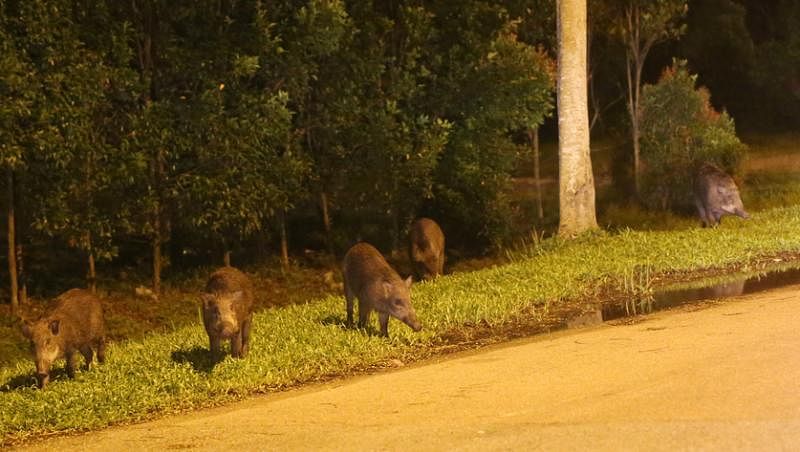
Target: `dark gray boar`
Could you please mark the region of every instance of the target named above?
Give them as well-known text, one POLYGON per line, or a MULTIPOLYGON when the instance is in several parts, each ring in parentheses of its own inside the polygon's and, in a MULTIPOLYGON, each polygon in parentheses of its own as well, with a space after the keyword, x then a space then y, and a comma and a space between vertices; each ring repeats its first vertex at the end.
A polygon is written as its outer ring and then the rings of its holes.
POLYGON ((359 298, 359 318, 358 327, 365 328, 372 310, 377 311, 382 335, 388 338, 388 323, 390 315, 402 321, 415 331, 420 331, 422 327, 411 304, 410 295, 411 278, 404 280, 391 268, 379 251, 369 244, 362 242, 355 245, 346 253, 343 263, 344 286, 347 314, 347 323, 351 328, 353 324, 353 298, 359 298))
POLYGON ((89 291, 81 289, 72 289, 57 297, 54 307, 37 320, 32 322, 27 321, 23 323, 22 332, 31 342, 31 348, 35 358, 38 386, 44 390, 49 381, 50 369, 54 361, 62 357, 66 359, 66 370, 69 377, 74 379, 76 364, 76 352, 80 351, 85 360, 85 369, 89 370, 95 351, 99 363, 105 362, 105 329, 101 301, 89 291))
POLYGON ((248 277, 238 269, 231 267, 222 267, 214 272, 209 278, 205 288, 205 292, 201 295, 204 326, 209 337, 211 353, 215 356, 220 356, 220 346, 222 340, 230 340, 231 356, 238 358, 244 358, 249 350, 249 337, 252 321, 254 298, 252 283, 248 277))
POLYGON ((694 198, 698 213, 704 227, 719 225, 722 215, 735 215, 746 219, 750 217, 744 209, 737 186, 731 177, 718 167, 707 163, 698 169, 694 182, 694 198))
POLYGON ((409 236, 409 255, 415 275, 419 280, 428 279, 432 279, 443 274, 443 270, 445 259, 445 240, 443 232, 436 222, 428 218, 418 218, 411 226, 409 236))

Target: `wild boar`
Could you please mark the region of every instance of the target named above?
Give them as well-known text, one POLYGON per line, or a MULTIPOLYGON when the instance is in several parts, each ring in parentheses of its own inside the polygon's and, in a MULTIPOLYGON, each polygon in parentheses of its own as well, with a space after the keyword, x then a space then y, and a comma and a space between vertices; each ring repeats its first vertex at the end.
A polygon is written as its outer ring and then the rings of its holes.
POLYGON ((432 279, 443 274, 445 258, 445 240, 443 232, 436 222, 428 218, 419 218, 410 226, 409 241, 409 255, 415 275, 419 280, 432 279))
POLYGON ((254 296, 253 287, 249 277, 239 270, 232 267, 222 267, 211 274, 201 297, 202 304, 203 322, 209 338, 211 353, 215 356, 220 356, 221 340, 230 340, 231 355, 236 358, 244 358, 249 350, 249 337, 251 329, 254 304, 254 296))
POLYGON ((66 359, 66 370, 69 378, 74 378, 76 365, 76 352, 80 351, 85 361, 84 368, 88 371, 96 351, 98 362, 103 363, 105 359, 105 328, 101 300, 88 290, 80 289, 72 289, 58 296, 53 307, 36 321, 24 321, 21 332, 31 341, 31 349, 35 357, 36 373, 39 388, 44 389, 49 381, 51 367, 54 361, 62 357, 66 359))
POLYGON ((705 163, 698 170, 694 182, 694 199, 697 210, 704 227, 719 225, 722 215, 735 215, 746 219, 750 216, 744 209, 737 186, 731 177, 715 165, 705 163))
POLYGON ((370 315, 373 310, 378 313, 381 335, 388 338, 388 323, 390 315, 402 321, 415 331, 420 331, 422 327, 411 304, 410 295, 411 277, 403 281, 396 271, 392 269, 378 250, 368 243, 362 242, 350 248, 346 254, 343 261, 344 289, 346 301, 347 317, 347 324, 352 328, 354 297, 359 299, 359 319, 358 326, 362 328, 366 327, 370 315))

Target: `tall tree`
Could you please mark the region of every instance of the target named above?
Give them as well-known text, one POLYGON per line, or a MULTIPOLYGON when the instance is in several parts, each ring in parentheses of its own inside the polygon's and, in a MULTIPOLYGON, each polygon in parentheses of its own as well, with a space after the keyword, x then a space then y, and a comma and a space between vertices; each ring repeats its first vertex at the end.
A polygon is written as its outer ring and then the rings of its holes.
POLYGON ((653 46, 660 42, 675 38, 681 35, 686 28, 679 23, 688 10, 686 0, 623 0, 618 9, 617 29, 626 50, 627 109, 630 121, 633 152, 635 193, 639 195, 641 170, 640 157, 640 133, 642 73, 646 59, 653 46))
POLYGON ((551 114, 553 105, 552 91, 555 71, 552 59, 539 47, 532 44, 537 38, 526 25, 510 17, 504 2, 465 1, 440 3, 433 6, 438 32, 433 42, 434 54, 430 60, 431 79, 426 98, 430 110, 452 123, 451 132, 437 168, 432 214, 441 216, 453 242, 472 246, 499 246, 509 235, 513 215, 507 195, 511 175, 520 154, 530 152, 516 138, 529 128, 538 126, 551 114))
POLYGON ((595 190, 591 163, 588 115, 587 82, 587 15, 586 0, 558 0, 557 8, 558 62, 557 93, 559 140, 559 196, 560 214, 559 235, 569 237, 597 227, 595 208, 595 190))

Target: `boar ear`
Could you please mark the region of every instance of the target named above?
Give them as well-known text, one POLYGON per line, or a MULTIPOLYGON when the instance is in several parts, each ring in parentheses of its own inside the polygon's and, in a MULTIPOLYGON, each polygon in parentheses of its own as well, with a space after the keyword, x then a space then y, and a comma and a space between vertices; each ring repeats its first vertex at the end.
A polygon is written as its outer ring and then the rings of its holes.
POLYGON ((404 281, 407 288, 410 288, 412 285, 413 281, 412 276, 409 276, 409 277, 404 280, 406 281, 404 281))
POLYGON ((49 328, 53 335, 57 335, 59 334, 60 320, 52 320, 49 324, 49 328))
POLYGON ((232 292, 229 296, 232 301, 238 301, 242 299, 243 295, 243 291, 239 290, 239 291, 232 292))
POLYGON ((382 285, 384 293, 384 298, 388 298, 392 288, 392 284, 390 282, 384 281, 383 280, 382 285))
POLYGON ((25 337, 29 339, 32 339, 31 324, 29 321, 25 320, 22 325, 22 332, 25 337))

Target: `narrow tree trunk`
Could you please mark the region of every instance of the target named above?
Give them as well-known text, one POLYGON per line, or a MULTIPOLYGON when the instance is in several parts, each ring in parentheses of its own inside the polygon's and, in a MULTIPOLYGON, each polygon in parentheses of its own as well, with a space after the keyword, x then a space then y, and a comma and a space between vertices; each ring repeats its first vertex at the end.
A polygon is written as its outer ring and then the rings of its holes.
POLYGON ((152 238, 153 269, 152 280, 153 291, 156 296, 160 296, 161 292, 161 276, 163 268, 163 258, 162 249, 164 241, 164 201, 162 191, 162 187, 164 176, 164 165, 163 150, 159 149, 153 154, 151 175, 154 192, 154 202, 152 220, 153 235, 152 238))
POLYGON ((10 281, 10 299, 12 315, 17 315, 19 310, 18 291, 18 279, 16 253, 16 241, 14 199, 15 201, 14 190, 14 179, 13 170, 9 168, 7 170, 7 236, 8 246, 7 250, 9 279, 10 281))
POLYGON ((587 13, 586 0, 557 0, 558 47, 558 91, 557 95, 559 122, 559 191, 560 217, 559 234, 563 236, 572 236, 597 227, 595 208, 595 191, 591 164, 588 117, 586 54, 587 38, 586 17, 587 13))
POLYGON ((92 189, 92 181, 94 174, 94 151, 90 149, 86 154, 84 173, 84 191, 83 195, 85 203, 85 218, 87 229, 85 232, 85 245, 87 253, 88 266, 87 281, 88 288, 92 293, 96 293, 96 268, 95 255, 93 247, 92 233, 88 226, 91 222, 93 215, 93 197, 95 193, 92 189))
POLYGON ((93 248, 91 240, 91 235, 87 232, 87 241, 88 263, 88 268, 87 281, 89 290, 93 293, 96 293, 96 280, 97 282, 96 267, 95 254, 93 248))
POLYGON ((160 217, 157 216, 153 226, 155 228, 152 240, 152 264, 153 268, 152 281, 152 288, 153 292, 157 297, 161 292, 161 275, 163 262, 162 261, 162 237, 160 225, 160 217))
POLYGON ((536 195, 538 219, 542 220, 544 216, 543 214, 542 195, 540 171, 540 158, 539 135, 539 127, 528 128, 528 136, 532 146, 534 161, 534 180, 536 188, 536 195))
POLYGON ((391 222, 392 220, 391 229, 391 252, 393 257, 398 250, 399 252, 400 234, 400 217, 397 207, 391 209, 391 222))
POLYGON ((280 235, 281 256, 281 260, 282 268, 286 271, 289 267, 288 242, 286 226, 286 214, 284 210, 280 215, 279 221, 280 235))
POLYGON ((633 151, 633 162, 634 192, 636 197, 640 197, 641 175, 640 150, 640 111, 641 81, 643 65, 654 38, 649 38, 647 42, 641 44, 640 16, 641 12, 637 3, 632 2, 625 12, 628 32, 628 41, 626 51, 626 75, 628 86, 628 110, 631 123, 631 135, 633 151))
POLYGON ((20 305, 24 305, 28 303, 27 290, 27 275, 24 254, 24 248, 19 239, 20 235, 18 230, 17 233, 17 242, 16 249, 17 265, 18 277, 19 293, 18 297, 20 305))
POLYGON ((639 123, 638 106, 637 111, 632 117, 632 122, 631 127, 632 131, 633 153, 634 160, 633 164, 634 178, 634 193, 638 199, 640 195, 641 178, 640 173, 641 173, 640 156, 640 136, 639 123))
POLYGON ((332 229, 330 216, 329 212, 328 199, 326 191, 321 191, 320 196, 320 202, 323 220, 325 235, 326 247, 329 254, 333 255, 333 249, 332 236, 331 229, 332 229))
POLYGON ((228 267, 231 266, 231 251, 226 247, 224 252, 223 255, 223 260, 224 266, 228 267))

